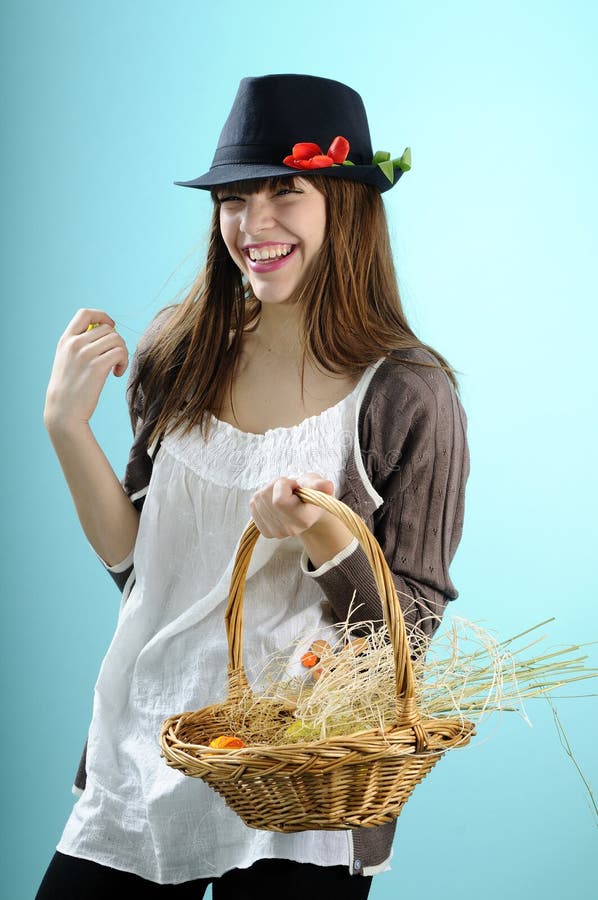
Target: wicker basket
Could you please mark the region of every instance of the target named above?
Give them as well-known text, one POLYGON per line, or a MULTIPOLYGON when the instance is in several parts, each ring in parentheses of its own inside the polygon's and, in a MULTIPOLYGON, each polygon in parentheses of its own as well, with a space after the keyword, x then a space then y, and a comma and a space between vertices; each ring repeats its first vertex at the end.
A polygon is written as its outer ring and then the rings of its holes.
POLYGON ((320 740, 272 745, 273 730, 283 730, 294 721, 291 708, 256 696, 250 691, 242 661, 243 600, 246 574, 253 549, 260 534, 252 520, 243 534, 233 569, 225 620, 229 648, 228 695, 226 701, 196 711, 173 715, 164 721, 159 742, 167 764, 210 784, 249 827, 282 832, 347 829, 380 825, 396 819, 413 790, 448 749, 467 744, 475 732, 473 723, 460 718, 423 718, 419 715, 414 694, 414 677, 405 625, 388 565, 377 542, 360 517, 340 501, 316 490, 296 489, 300 499, 326 509, 340 519, 358 539, 368 557, 377 584, 393 648, 396 679, 396 723, 386 730, 374 729, 320 740), (250 745, 240 749, 213 749, 209 741, 225 732, 240 736, 250 745))

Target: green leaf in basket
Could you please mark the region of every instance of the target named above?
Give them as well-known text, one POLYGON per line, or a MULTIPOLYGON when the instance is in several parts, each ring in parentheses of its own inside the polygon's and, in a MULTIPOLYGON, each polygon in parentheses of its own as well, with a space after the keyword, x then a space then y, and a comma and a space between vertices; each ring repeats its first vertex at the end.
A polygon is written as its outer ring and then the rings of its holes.
POLYGON ((307 740, 307 741, 320 739, 320 729, 301 720, 294 722, 285 729, 285 734, 291 741, 307 740))

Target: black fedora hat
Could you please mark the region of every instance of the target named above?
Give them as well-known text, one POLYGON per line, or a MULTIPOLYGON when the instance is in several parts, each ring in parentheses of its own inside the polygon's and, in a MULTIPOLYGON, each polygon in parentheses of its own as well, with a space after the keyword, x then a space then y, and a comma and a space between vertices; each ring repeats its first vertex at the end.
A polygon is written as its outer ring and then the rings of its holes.
POLYGON ((393 159, 389 152, 380 151, 373 153, 365 108, 361 97, 355 90, 338 81, 309 75, 284 74, 245 78, 241 81, 230 113, 224 125, 209 172, 189 181, 176 181, 177 185, 209 190, 219 185, 241 180, 298 174, 305 177, 315 173, 375 185, 381 192, 390 189, 411 166, 411 155, 408 147, 400 158, 393 159))

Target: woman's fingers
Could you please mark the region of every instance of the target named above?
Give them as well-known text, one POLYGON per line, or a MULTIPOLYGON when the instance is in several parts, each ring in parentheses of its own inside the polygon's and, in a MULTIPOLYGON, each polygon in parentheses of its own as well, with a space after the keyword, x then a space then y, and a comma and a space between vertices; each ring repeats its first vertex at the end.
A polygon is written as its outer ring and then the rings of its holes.
POLYGON ((296 485, 296 481, 288 478, 277 478, 273 483, 271 494, 271 503, 273 508, 282 512, 296 505, 297 498, 293 493, 293 489, 296 485))
POLYGON ((117 377, 121 377, 126 371, 128 366, 128 352, 125 346, 124 351, 124 355, 121 350, 120 358, 118 362, 112 367, 113 374, 117 377))
POLYGON ((79 335, 87 343, 92 343, 99 340, 107 335, 116 333, 115 331, 115 327, 106 323, 92 323, 84 332, 79 335))
POLYGON ((86 308, 83 308, 78 310, 68 325, 64 333, 65 336, 81 334, 85 333, 90 325, 97 323, 114 327, 116 322, 103 310, 86 308))
POLYGON ((90 365, 95 366, 101 373, 105 381, 111 369, 118 378, 126 371, 128 364, 128 352, 124 343, 120 342, 115 346, 108 347, 92 359, 90 365))
POLYGON ((324 478, 316 473, 306 473, 297 477, 297 482, 299 486, 316 490, 332 495, 334 492, 334 483, 330 480, 324 478))
POLYGON ((276 502, 273 497, 275 485, 283 479, 278 479, 272 482, 264 488, 256 492, 250 500, 249 504, 251 515, 255 523, 262 535, 269 538, 282 536, 281 533, 280 512, 276 509, 275 503, 280 506, 280 486, 278 489, 278 494, 276 502))
POLYGON ((123 374, 128 365, 128 352, 123 338, 111 327, 107 325, 101 325, 91 331, 71 340, 80 344, 79 352, 82 358, 88 360, 90 364, 98 366, 106 378, 111 369, 119 376, 123 374))
POLYGON ((91 332, 85 333, 73 339, 78 345, 80 349, 79 352, 84 356, 94 357, 107 351, 112 349, 117 346, 126 347, 123 339, 119 333, 109 326, 102 325, 95 329, 91 332))
POLYGON ((252 517, 257 527, 265 537, 280 538, 297 535, 308 529, 320 519, 324 511, 312 504, 306 504, 295 495, 294 490, 299 486, 312 488, 330 494, 335 490, 332 482, 315 473, 309 473, 300 479, 280 478, 276 479, 254 494, 249 503, 252 517))

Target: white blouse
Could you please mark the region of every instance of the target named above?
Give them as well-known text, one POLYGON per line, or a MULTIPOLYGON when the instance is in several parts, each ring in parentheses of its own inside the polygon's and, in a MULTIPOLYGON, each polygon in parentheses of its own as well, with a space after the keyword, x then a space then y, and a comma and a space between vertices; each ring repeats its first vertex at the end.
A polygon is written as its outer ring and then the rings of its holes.
MULTIPOLYGON (((87 754, 87 786, 72 809, 57 850, 131 872, 158 883, 178 883, 197 878, 216 877, 235 867, 248 867, 257 859, 272 857, 324 865, 351 865, 350 831, 317 831, 282 834, 249 828, 207 784, 170 768, 160 756, 158 739, 162 721, 171 714, 203 707, 226 698, 227 648, 224 615, 237 543, 250 518, 248 502, 253 493, 278 476, 296 477, 312 471, 332 480, 337 489, 355 438, 357 401, 363 381, 371 375, 368 369, 354 390, 336 405, 289 428, 274 428, 263 434, 245 433, 213 417, 211 437, 205 443, 198 428, 184 438, 179 431, 166 435, 155 460, 134 550, 135 584, 124 606, 97 680, 87 754)), ((296 647, 288 669, 300 672, 299 658, 314 637, 326 635, 332 621, 320 587, 314 582, 299 538, 269 539, 259 537, 247 573, 244 613, 244 664, 251 684, 266 658, 306 636, 306 643, 296 647)), ((354 548, 354 542, 325 566, 334 565, 354 548)))

